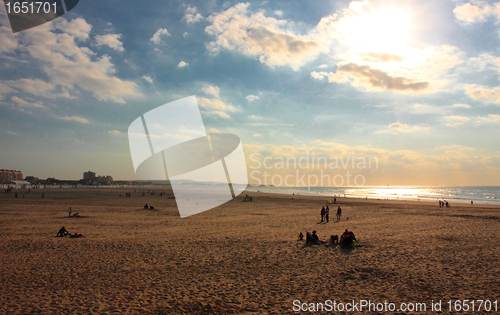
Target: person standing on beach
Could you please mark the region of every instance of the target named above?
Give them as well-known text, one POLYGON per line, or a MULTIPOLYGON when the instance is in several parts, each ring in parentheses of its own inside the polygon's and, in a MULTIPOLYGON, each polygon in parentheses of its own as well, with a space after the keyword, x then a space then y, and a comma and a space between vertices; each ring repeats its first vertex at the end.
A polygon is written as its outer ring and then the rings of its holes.
POLYGON ((337 220, 339 223, 341 216, 342 212, 342 208, 341 210, 340 206, 338 206, 337 213, 337 220))
POLYGON ((329 211, 329 206, 327 206, 325 212, 325 216, 327 224, 329 221, 329 215, 330 209, 329 211))
POLYGON ((72 209, 70 206, 68 210, 69 216, 71 216, 72 210, 72 209))
POLYGON ((321 222, 324 222, 325 214, 326 211, 324 205, 321 210, 321 222))

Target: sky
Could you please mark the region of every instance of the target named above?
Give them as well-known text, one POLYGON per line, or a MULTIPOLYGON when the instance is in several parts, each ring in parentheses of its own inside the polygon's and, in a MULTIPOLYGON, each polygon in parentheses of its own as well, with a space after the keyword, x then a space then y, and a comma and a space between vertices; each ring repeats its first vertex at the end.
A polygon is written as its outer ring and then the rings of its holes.
POLYGON ((365 185, 500 185, 500 3, 485 1, 408 1, 261 1, 249 2, 227 1, 80 1, 74 9, 51 22, 14 34, 11 30, 5 7, 0 5, 0 168, 21 170, 25 176, 32 175, 40 178, 79 179, 89 170, 121 180, 138 180, 132 164, 127 133, 129 125, 142 114, 164 104, 192 95, 196 96, 207 132, 230 132, 240 137, 245 153, 250 183, 261 184, 266 172, 270 179, 287 176, 327 175, 347 179, 348 172, 365 185), (315 163, 315 158, 322 158, 328 163, 315 163), (303 164, 289 164, 302 158, 303 164))

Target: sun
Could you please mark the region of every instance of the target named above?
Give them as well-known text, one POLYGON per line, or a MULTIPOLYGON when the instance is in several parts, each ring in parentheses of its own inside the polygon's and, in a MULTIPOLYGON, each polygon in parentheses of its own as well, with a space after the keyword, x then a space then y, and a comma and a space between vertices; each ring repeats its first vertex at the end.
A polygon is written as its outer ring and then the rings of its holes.
POLYGON ((405 45, 409 38, 410 18, 411 9, 387 8, 367 12, 360 12, 359 15, 354 15, 347 18, 343 26, 343 32, 345 35, 344 41, 350 48, 362 50, 368 52, 385 52, 389 53, 399 51, 405 45))

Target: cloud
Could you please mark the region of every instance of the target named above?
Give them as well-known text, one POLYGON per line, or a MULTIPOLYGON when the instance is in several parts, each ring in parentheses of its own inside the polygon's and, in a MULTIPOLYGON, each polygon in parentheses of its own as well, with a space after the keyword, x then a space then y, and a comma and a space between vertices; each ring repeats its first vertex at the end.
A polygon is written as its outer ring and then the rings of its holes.
POLYGON ((500 104, 500 87, 497 87, 490 89, 480 85, 474 84, 468 84, 464 86, 467 93, 468 95, 474 99, 483 100, 487 102, 493 103, 500 104))
POLYGON ((257 133, 258 134, 254 134, 253 137, 262 137, 262 135, 257 133))
POLYGON ((482 22, 486 20, 490 16, 495 16, 498 18, 500 15, 500 4, 497 3, 495 6, 489 5, 488 3, 481 1, 476 1, 475 4, 467 3, 463 5, 457 6, 453 11, 457 19, 466 23, 482 22))
POLYGON ((208 131, 208 133, 222 133, 220 131, 214 128, 210 128, 208 131))
POLYGON ((202 90, 205 94, 212 95, 218 98, 220 93, 220 88, 217 86, 206 86, 202 88, 202 90))
POLYGON ((153 80, 150 75, 143 75, 142 78, 150 83, 153 83, 153 80))
POLYGON ((338 73, 345 74, 354 79, 355 85, 362 86, 369 89, 388 91, 407 92, 420 92, 429 88, 429 82, 414 82, 410 79, 403 77, 394 77, 383 71, 378 69, 373 69, 369 66, 365 65, 359 65, 352 63, 347 63, 349 64, 340 65, 337 70, 338 73))
POLYGON ((69 121, 74 121, 79 123, 83 123, 87 124, 90 123, 89 120, 86 119, 78 116, 67 116, 63 117, 59 117, 59 119, 69 121))
POLYGON ((190 64, 183 61, 180 61, 178 65, 179 69, 180 68, 186 67, 190 64))
POLYGON ((191 7, 189 5, 185 12, 183 19, 185 19, 187 23, 195 23, 204 19, 204 18, 201 14, 197 13, 197 11, 196 7, 191 7))
POLYGON ((124 51, 123 44, 120 40, 120 39, 122 35, 120 34, 108 34, 106 35, 95 35, 96 43, 97 41, 96 46, 108 46, 113 49, 117 51, 122 52, 124 51))
POLYGON ((11 53, 15 51, 18 47, 18 42, 17 37, 12 31, 12 30, 7 27, 3 26, 0 26, 0 54, 7 53, 11 53))
POLYGON ((23 33, 18 42, 19 46, 33 58, 37 60, 48 79, 45 85, 50 93, 45 90, 35 91, 34 87, 28 87, 30 82, 40 86, 44 85, 43 81, 36 79, 23 79, 6 82, 17 88, 28 90, 35 95, 50 97, 72 98, 69 93, 75 91, 79 88, 91 92, 98 100, 125 103, 124 97, 141 96, 137 86, 134 82, 120 80, 112 75, 116 72, 109 56, 105 55, 97 57, 95 52, 86 47, 80 47, 80 43, 88 38, 91 27, 84 19, 78 18, 70 21, 60 18, 55 22, 43 24, 23 33), (57 89, 60 93, 53 92, 57 89))
POLYGON ((215 109, 223 111, 237 111, 237 110, 234 106, 226 104, 222 101, 220 99, 216 99, 212 100, 205 98, 197 98, 198 104, 203 108, 211 109, 215 109))
MULTIPOLYGON (((56 92, 56 85, 52 84, 39 79, 17 79, 19 80, 4 81, 5 84, 14 89, 22 93, 28 93, 36 96, 40 96, 48 98, 65 98, 70 99, 74 98, 63 87, 61 92, 56 92)), ((11 88, 9 92, 14 92, 11 88)), ((0 92, 1 94, 1 87, 0 92)))
POLYGON ((247 96, 246 95, 246 99, 250 102, 254 102, 253 101, 261 99, 259 98, 260 97, 252 94, 251 94, 247 96))
POLYGON ((256 121, 264 120, 265 118, 261 116, 254 115, 250 115, 248 118, 252 120, 258 120, 256 121))
POLYGON ((471 108, 471 106, 467 104, 462 104, 458 103, 453 105, 450 107, 457 108, 471 108))
POLYGON ((117 130, 111 130, 113 131, 108 131, 109 134, 118 135, 122 135, 123 133, 117 130))
POLYGON ((328 68, 328 65, 327 64, 323 64, 317 67, 318 68, 328 68))
POLYGON ((163 42, 161 39, 162 36, 171 36, 171 35, 167 30, 166 28, 161 28, 157 30, 157 31, 150 40, 151 41, 158 45, 162 43, 163 42))
POLYGON ((349 82, 349 77, 340 73, 326 72, 322 71, 318 72, 314 71, 312 72, 311 73, 311 77, 318 80, 321 80, 328 76, 328 82, 333 82, 340 83, 349 82))
POLYGON ((467 150, 476 150, 476 148, 463 146, 464 145, 447 145, 443 146, 440 146, 435 148, 435 150, 450 150, 450 149, 462 151, 467 150))
POLYGON ((494 114, 490 114, 486 117, 478 117, 477 122, 480 123, 500 123, 500 115, 494 114))
POLYGON ((204 111, 205 114, 215 117, 221 117, 219 118, 229 119, 230 117, 230 115, 224 112, 220 111, 204 111))
POLYGON ((260 62, 270 67, 281 66, 289 66, 296 71, 307 62, 314 59, 321 52, 326 50, 311 37, 295 35, 286 27, 289 23, 286 21, 264 16, 263 12, 253 13, 248 11, 249 3, 240 3, 221 13, 210 16, 208 19, 212 24, 205 28, 205 32, 216 39, 208 44, 207 48, 211 53, 216 54, 222 49, 236 52, 251 57, 258 57, 260 62))
POLYGON ((390 124, 387 130, 382 130, 378 132, 381 133, 392 133, 397 134, 400 132, 410 132, 429 131, 431 127, 414 126, 410 126, 406 124, 403 124, 399 122, 395 122, 397 123, 390 124))
POLYGON ((366 54, 361 54, 361 59, 366 62, 386 62, 403 61, 404 57, 398 55, 387 53, 364 53, 366 54))
POLYGON ((353 63, 349 63, 338 66, 337 73, 325 72, 319 72, 313 71, 310 76, 320 80, 327 76, 330 82, 343 83, 352 80, 353 85, 365 88, 369 90, 380 91, 390 91, 408 93, 421 93, 430 88, 429 82, 414 82, 413 80, 403 77, 394 77, 383 71, 378 69, 373 69, 367 65, 358 65, 353 63))
POLYGON ((444 118, 450 122, 445 125, 448 126, 453 127, 462 125, 466 122, 470 121, 470 118, 464 116, 455 115, 451 116, 445 116, 444 118))
POLYGON ((37 102, 28 102, 15 96, 11 96, 11 101, 15 103, 17 106, 29 108, 45 108, 41 103, 37 102))

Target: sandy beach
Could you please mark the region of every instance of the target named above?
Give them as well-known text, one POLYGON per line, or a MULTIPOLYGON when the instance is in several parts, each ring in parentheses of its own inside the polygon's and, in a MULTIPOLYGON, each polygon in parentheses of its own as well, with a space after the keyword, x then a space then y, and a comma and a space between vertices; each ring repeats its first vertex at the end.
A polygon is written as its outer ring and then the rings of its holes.
POLYGON ((184 219, 180 219, 171 190, 155 188, 155 195, 141 189, 45 190, 45 198, 41 198, 42 190, 18 191, 18 200, 13 193, 0 193, 0 254, 2 265, 0 271, 0 314, 87 314, 91 313, 146 314, 294 314, 294 303, 322 303, 327 300, 345 303, 363 299, 378 303, 427 303, 427 311, 414 313, 431 313, 431 301, 442 301, 442 314, 449 313, 448 301, 465 300, 500 300, 500 208, 487 205, 452 204, 450 208, 439 208, 438 203, 351 199, 337 198, 344 212, 340 222, 334 222, 335 211, 331 211, 331 220, 328 224, 320 223, 320 209, 331 198, 250 193, 254 198, 254 202, 241 202, 245 194, 217 208, 184 219), (297 240, 298 233, 315 230, 322 240, 347 228, 355 232, 360 247, 348 251, 337 246, 309 245, 297 240), (84 234, 83 238, 55 237, 62 225, 70 232, 84 234), (81 217, 68 217, 69 206, 81 217), (142 209, 145 203, 154 206, 155 210, 142 209))

